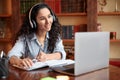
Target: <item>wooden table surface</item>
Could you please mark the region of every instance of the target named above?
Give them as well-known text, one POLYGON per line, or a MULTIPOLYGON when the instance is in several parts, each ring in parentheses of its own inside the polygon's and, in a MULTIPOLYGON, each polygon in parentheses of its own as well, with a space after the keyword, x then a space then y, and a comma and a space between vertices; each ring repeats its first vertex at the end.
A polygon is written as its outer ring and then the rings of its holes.
MULTIPOLYGON (((9 69, 9 76, 5 79, 0 79, 1 80, 41 80, 41 78, 49 76, 49 77, 53 77, 56 78, 56 76, 62 75, 66 76, 63 74, 55 72, 48 68, 42 68, 37 70, 31 71, 26 71, 10 66, 9 69)), ((99 70, 87 73, 76 77, 70 76, 69 77, 70 79, 68 80, 120 80, 120 67, 118 67, 110 65, 108 68, 106 68, 99 70)))

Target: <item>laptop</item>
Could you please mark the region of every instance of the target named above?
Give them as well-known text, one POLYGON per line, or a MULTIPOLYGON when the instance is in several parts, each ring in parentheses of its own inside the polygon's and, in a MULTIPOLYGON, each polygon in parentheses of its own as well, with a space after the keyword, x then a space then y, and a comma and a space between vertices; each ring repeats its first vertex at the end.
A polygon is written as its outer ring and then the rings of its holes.
POLYGON ((110 40, 109 42, 110 38, 110 33, 108 32, 76 32, 75 35, 75 54, 74 52, 75 63, 73 64, 61 66, 56 66, 52 68, 55 71, 66 74, 74 76, 76 76, 90 72, 97 70, 104 69, 102 68, 107 68, 109 65, 109 46, 110 40))

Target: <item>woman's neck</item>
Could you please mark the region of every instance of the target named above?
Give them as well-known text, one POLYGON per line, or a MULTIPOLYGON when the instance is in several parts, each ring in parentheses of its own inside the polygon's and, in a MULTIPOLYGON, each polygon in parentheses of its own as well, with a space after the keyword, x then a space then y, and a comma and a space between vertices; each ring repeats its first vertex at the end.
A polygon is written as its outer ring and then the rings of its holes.
POLYGON ((44 45, 45 38, 46 36, 46 32, 37 32, 36 34, 39 42, 40 42, 43 48, 44 45))

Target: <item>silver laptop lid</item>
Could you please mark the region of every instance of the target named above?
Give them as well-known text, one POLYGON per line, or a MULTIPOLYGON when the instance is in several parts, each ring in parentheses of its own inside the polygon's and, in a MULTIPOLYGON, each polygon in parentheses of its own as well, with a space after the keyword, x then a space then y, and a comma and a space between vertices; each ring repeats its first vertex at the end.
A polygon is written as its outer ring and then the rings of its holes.
POLYGON ((77 75, 92 71, 107 67, 108 67, 109 63, 109 38, 110 40, 109 36, 109 32, 79 32, 75 33, 75 75, 77 75))

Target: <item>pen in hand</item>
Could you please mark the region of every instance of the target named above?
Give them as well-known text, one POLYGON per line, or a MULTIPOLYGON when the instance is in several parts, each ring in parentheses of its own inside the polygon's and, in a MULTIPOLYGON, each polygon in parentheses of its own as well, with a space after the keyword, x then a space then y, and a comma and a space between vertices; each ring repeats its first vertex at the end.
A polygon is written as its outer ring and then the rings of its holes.
POLYGON ((38 62, 38 60, 36 59, 32 59, 33 64, 34 63, 38 62))
POLYGON ((36 59, 39 61, 44 62, 47 60, 47 54, 41 51, 40 52, 39 54, 38 54, 36 59))
POLYGON ((38 58, 38 56, 41 51, 41 49, 39 49, 38 53, 36 57, 36 58, 32 59, 33 64, 34 63, 38 62, 37 56, 38 58))

